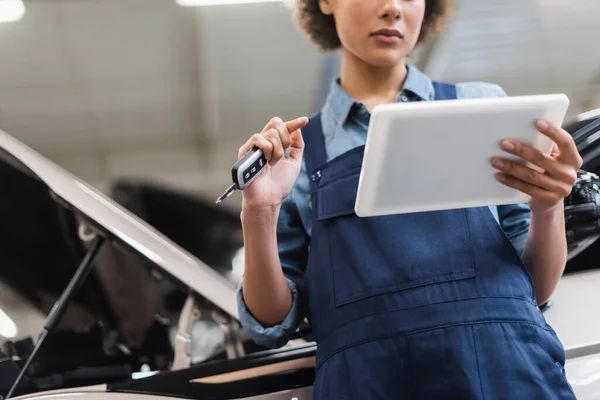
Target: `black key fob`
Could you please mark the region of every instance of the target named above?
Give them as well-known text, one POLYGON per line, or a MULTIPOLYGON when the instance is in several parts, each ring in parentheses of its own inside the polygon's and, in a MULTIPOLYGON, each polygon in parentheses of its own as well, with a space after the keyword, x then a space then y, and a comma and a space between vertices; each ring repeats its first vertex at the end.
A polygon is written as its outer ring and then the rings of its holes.
POLYGON ((242 190, 255 180, 258 175, 263 169, 266 166, 267 162, 262 150, 256 147, 254 147, 233 165, 232 170, 232 180, 238 190, 242 190))

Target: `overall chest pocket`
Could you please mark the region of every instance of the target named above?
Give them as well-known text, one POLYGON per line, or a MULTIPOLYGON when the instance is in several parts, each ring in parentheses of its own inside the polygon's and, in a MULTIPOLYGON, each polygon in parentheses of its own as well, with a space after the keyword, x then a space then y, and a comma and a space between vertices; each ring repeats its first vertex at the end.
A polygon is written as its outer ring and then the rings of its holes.
POLYGON ((333 286, 336 307, 369 297, 426 285, 475 277, 475 270, 465 209, 361 218, 354 213, 354 208, 359 178, 359 170, 348 172, 322 184, 317 193, 317 219, 328 239, 333 281, 333 286))

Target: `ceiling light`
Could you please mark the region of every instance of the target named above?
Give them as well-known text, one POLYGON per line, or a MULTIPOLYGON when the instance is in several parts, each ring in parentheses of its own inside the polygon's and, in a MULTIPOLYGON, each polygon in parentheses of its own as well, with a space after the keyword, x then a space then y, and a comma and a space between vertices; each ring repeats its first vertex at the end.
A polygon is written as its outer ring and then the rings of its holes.
POLYGON ((11 22, 19 21, 23 16, 25 12, 25 7, 22 0, 0 0, 0 23, 11 22))
POLYGON ((286 0, 176 0, 178 5, 186 7, 207 6, 225 5, 236 4, 263 3, 272 2, 281 2, 286 0))
POLYGON ((15 324, 10 317, 0 309, 0 335, 8 339, 13 338, 17 335, 17 328, 15 324))

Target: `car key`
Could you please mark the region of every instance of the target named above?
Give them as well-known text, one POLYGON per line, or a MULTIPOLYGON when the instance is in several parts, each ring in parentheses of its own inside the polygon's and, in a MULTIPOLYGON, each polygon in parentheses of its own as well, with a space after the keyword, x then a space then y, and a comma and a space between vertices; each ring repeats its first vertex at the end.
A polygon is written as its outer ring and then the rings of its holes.
POLYGON ((233 183, 216 201, 217 204, 221 202, 232 194, 237 190, 242 190, 254 181, 267 164, 267 161, 262 150, 255 146, 234 164, 232 168, 232 177, 233 183))

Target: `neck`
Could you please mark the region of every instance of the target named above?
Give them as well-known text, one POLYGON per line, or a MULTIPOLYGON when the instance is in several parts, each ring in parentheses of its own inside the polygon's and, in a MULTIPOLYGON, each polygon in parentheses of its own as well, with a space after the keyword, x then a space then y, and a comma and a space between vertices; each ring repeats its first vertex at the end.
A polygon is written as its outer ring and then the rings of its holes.
POLYGON ((370 111, 377 105, 382 104, 395 102, 398 94, 402 90, 407 73, 405 61, 403 60, 392 67, 375 67, 367 64, 344 49, 340 82, 341 87, 354 99, 365 104, 370 111))

